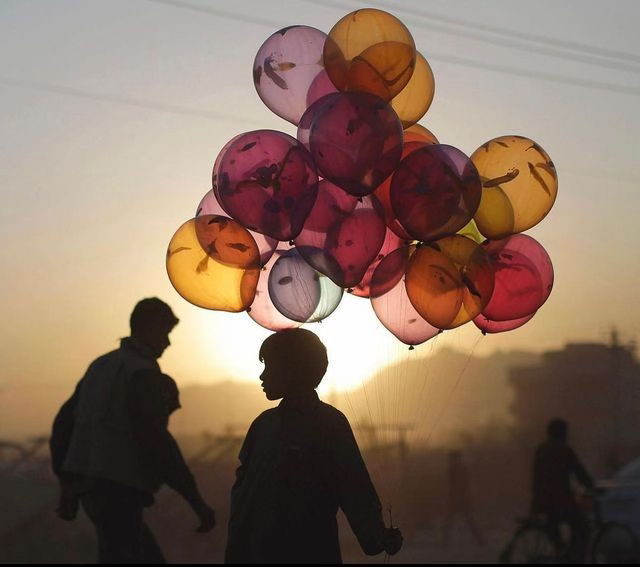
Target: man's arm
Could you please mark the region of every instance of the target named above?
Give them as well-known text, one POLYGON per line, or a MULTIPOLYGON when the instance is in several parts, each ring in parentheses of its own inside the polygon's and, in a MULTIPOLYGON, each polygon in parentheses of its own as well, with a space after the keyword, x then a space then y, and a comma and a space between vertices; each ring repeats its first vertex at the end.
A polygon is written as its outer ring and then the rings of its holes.
POLYGON ((588 490, 593 490, 595 485, 591 476, 583 465, 580 461, 573 449, 568 448, 570 453, 570 468, 571 472, 575 475, 577 480, 588 490))
POLYGON ((79 391, 82 379, 77 385, 73 395, 62 405, 53 422, 51 436, 49 443, 50 449, 52 468, 55 475, 61 477, 62 473, 62 469, 66 456, 73 432, 75 417, 75 409, 77 405, 79 396, 79 391))

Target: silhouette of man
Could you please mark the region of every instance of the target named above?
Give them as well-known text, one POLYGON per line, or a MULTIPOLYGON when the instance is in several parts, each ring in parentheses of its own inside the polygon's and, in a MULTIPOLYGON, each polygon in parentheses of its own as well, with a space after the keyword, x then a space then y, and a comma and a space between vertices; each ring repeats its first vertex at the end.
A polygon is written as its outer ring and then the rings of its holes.
POLYGON ((307 330, 295 329, 276 333, 267 338, 261 346, 259 357, 266 367, 260 377, 266 397, 270 400, 283 399, 277 407, 263 412, 251 425, 239 455, 241 464, 236 473, 236 481, 232 489, 226 563, 318 563, 333 564, 341 562, 336 515, 339 507, 343 510, 364 552, 370 556, 383 552, 395 555, 403 544, 399 529, 385 527, 382 517, 381 505, 346 417, 334 407, 320 401, 315 391, 327 369, 327 351, 316 335, 307 330))
POLYGON ((561 541, 559 529, 560 524, 567 523, 571 530, 571 539, 567 553, 567 559, 574 562, 583 562, 588 544, 589 530, 587 519, 579 506, 571 489, 571 478, 573 477, 588 490, 593 490, 594 484, 590 476, 568 443, 568 423, 562 419, 553 419, 547 425, 547 440, 536 449, 533 467, 533 488, 532 509, 533 515, 540 514, 545 516, 552 536, 559 550, 561 541))
POLYGON ((444 523, 442 545, 447 546, 449 542, 450 531, 454 521, 459 518, 465 521, 476 541, 480 545, 484 545, 484 540, 480 531, 473 518, 468 469, 466 465, 463 461, 459 451, 451 451, 448 457, 447 478, 448 482, 447 505, 447 510, 444 523))
POLYGON ((98 559, 100 563, 115 564, 165 563, 162 552, 143 519, 143 509, 153 504, 153 495, 164 483, 182 495, 191 506, 200 521, 199 532, 211 531, 215 524, 215 513, 204 501, 176 443, 168 429, 169 415, 180 406, 177 386, 170 377, 161 373, 157 360, 170 344, 168 336, 178 321, 168 305, 156 298, 146 298, 137 303, 130 317, 131 336, 121 340, 120 348, 104 355, 92 362, 71 398, 63 405, 54 421, 51 440, 52 465, 61 482, 61 498, 58 513, 62 519, 71 520, 75 517, 78 500, 95 527, 98 541, 98 559))

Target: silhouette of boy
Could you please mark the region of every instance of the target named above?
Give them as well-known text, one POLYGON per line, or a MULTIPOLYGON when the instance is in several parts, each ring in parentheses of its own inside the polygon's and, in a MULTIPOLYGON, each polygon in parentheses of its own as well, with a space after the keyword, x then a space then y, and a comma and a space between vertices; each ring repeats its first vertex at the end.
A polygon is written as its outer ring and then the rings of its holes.
POLYGON ((236 481, 232 489, 228 539, 225 563, 341 563, 336 515, 339 507, 343 510, 364 552, 371 556, 384 551, 395 555, 403 544, 399 529, 385 527, 382 517, 381 505, 346 417, 334 407, 320 401, 315 391, 326 371, 328 361, 325 347, 315 334, 302 328, 274 333, 261 346, 259 357, 266 367, 260 377, 266 397, 270 400, 283 399, 277 407, 263 412, 251 425, 239 455, 241 464, 236 473, 236 481))
POLYGON ((175 441, 167 428, 170 414, 180 407, 178 388, 172 378, 161 373, 157 360, 170 344, 169 334, 178 322, 169 305, 156 298, 146 298, 137 303, 130 317, 131 336, 121 340, 120 348, 106 354, 93 361, 78 384, 72 397, 63 405, 55 419, 50 442, 53 468, 61 483, 61 496, 57 514, 64 520, 74 520, 79 502, 96 528, 99 562, 109 564, 164 563, 163 555, 151 532, 143 521, 143 509, 153 503, 153 493, 165 483, 183 496, 191 506, 200 521, 199 531, 209 531, 215 526, 215 514, 203 499, 175 441))

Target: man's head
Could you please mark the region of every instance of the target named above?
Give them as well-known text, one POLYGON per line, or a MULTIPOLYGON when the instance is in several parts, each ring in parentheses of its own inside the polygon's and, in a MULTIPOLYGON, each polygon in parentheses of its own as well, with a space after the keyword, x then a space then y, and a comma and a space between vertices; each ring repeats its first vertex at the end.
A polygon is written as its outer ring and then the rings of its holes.
POLYGON ((260 377, 266 397, 270 400, 274 400, 290 395, 300 394, 313 391, 320 383, 326 371, 328 363, 326 348, 315 334, 307 330, 301 329, 292 329, 275 333, 266 339, 260 348, 259 359, 266 365, 260 377))
POLYGON ((549 440, 556 441, 564 442, 567 440, 568 432, 568 423, 564 420, 560 418, 557 418, 550 421, 547 426, 547 435, 549 440))
POLYGON ((179 321, 173 313, 170 307, 165 303, 159 299, 155 298, 145 298, 138 302, 131 313, 130 320, 131 336, 149 347, 154 353, 158 359, 170 344, 168 335, 179 321))

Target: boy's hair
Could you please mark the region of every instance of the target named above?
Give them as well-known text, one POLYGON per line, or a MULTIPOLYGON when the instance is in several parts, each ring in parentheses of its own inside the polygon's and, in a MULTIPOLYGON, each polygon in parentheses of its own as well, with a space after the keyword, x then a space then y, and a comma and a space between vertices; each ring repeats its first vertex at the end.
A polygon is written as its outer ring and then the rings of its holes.
POLYGON ((131 334, 134 335, 143 330, 152 326, 160 324, 165 324, 175 326, 179 321, 167 304, 158 298, 154 297, 140 300, 135 306, 130 317, 130 324, 131 334))
POLYGON ((259 353, 259 358, 262 362, 267 358, 291 369, 295 375, 296 385, 306 389, 314 389, 319 385, 326 372, 328 361, 326 348, 314 332, 297 328, 277 332, 268 337, 262 344, 259 353))
POLYGON ((568 432, 568 423, 564 419, 556 418, 548 422, 547 429, 547 434, 549 439, 556 440, 565 440, 567 436, 568 432))

